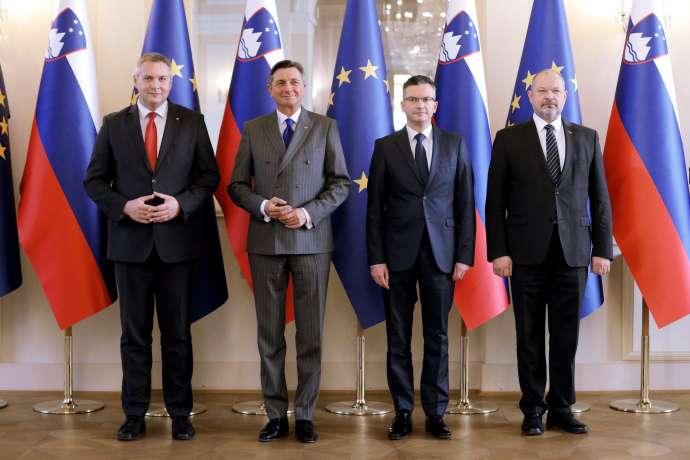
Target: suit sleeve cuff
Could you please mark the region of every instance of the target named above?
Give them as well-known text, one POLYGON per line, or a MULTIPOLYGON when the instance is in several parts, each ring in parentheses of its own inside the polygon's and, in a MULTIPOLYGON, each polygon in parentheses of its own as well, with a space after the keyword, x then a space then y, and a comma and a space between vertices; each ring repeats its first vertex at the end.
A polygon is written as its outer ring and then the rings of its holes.
POLYGON ((266 222, 270 222, 271 220, 271 218, 266 214, 265 209, 266 203, 269 201, 265 199, 261 202, 260 208, 260 212, 263 217, 263 220, 266 222))

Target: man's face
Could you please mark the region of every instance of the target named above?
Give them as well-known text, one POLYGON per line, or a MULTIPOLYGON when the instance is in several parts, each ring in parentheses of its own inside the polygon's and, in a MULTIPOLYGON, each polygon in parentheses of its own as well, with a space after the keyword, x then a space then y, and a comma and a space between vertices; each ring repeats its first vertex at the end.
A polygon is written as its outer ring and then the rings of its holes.
POLYGON ((408 86, 404 91, 401 107, 406 116, 408 123, 426 128, 431 122, 432 118, 436 111, 438 104, 435 100, 435 90, 431 85, 425 84, 408 86))
POLYGON ((139 99, 145 107, 151 110, 158 108, 167 98, 172 86, 172 78, 170 69, 164 62, 147 62, 142 63, 134 77, 134 84, 139 94, 139 99))
POLYGON ((564 87, 563 80, 559 76, 552 72, 545 72, 537 75, 533 80, 531 89, 528 92, 529 99, 534 111, 539 117, 548 122, 554 121, 562 112, 567 96, 567 92, 564 87))
POLYGON ((272 77, 271 82, 268 86, 269 92, 271 96, 275 101, 278 108, 288 109, 292 111, 296 110, 300 105, 304 95, 304 84, 302 76, 299 70, 294 67, 289 67, 276 70, 272 77))

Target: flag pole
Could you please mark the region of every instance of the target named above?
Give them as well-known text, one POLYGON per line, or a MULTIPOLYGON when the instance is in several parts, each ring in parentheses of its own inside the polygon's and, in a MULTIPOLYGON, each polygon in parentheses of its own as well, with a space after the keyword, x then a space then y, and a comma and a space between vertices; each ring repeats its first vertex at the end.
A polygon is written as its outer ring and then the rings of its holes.
POLYGON ((364 334, 364 330, 358 320, 357 327, 357 348, 356 365, 357 369, 356 380, 356 399, 354 402, 350 401, 344 401, 331 404, 326 407, 326 411, 340 415, 353 415, 357 416, 376 415, 381 415, 389 413, 393 411, 393 407, 391 404, 373 401, 366 401, 365 396, 365 351, 366 340, 364 334))
POLYGON ((65 373, 64 400, 50 401, 39 403, 33 406, 34 411, 45 414, 66 415, 80 414, 94 412, 104 408, 104 404, 98 401, 88 400, 73 400, 73 345, 72 326, 66 328, 64 332, 65 373))
POLYGON ((649 373, 650 353, 649 330, 649 310, 645 299, 643 297, 642 310, 641 357, 641 383, 639 400, 629 399, 615 400, 610 403, 610 408, 625 412, 654 414, 674 412, 679 410, 679 406, 671 402, 649 399, 649 373))
POLYGON ((492 407, 486 407, 474 405, 469 398, 469 337, 467 327, 463 319, 461 317, 460 332, 460 395, 458 401, 449 401, 449 406, 446 410, 447 414, 473 415, 478 414, 489 414, 497 411, 499 409, 492 407))

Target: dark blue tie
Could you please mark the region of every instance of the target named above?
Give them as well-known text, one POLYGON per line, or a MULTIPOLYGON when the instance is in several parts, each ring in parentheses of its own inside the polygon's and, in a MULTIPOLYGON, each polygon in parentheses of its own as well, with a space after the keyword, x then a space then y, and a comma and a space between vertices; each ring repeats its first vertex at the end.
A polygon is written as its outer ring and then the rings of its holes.
POLYGON ((415 151, 415 161, 423 184, 426 185, 428 181, 429 174, 429 170, 426 156, 426 152, 424 147, 423 142, 425 138, 424 134, 418 133, 415 137, 416 142, 415 151))
POLYGON ((286 125, 287 125, 284 131, 283 132, 283 138, 286 149, 287 149, 293 136, 294 132, 294 131, 293 127, 295 122, 291 118, 287 118, 286 121, 286 125))

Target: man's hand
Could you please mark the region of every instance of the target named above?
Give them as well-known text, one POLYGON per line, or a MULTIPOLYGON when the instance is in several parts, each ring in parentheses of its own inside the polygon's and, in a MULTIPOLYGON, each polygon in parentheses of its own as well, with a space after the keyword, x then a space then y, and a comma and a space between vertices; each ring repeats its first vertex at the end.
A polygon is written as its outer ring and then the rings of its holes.
POLYGON ((306 224, 307 220, 304 210, 302 208, 292 209, 285 214, 280 218, 280 222, 284 224, 287 228, 292 229, 296 229, 301 227, 306 224))
POLYGON ((152 193, 151 195, 139 197, 135 199, 127 201, 122 212, 134 221, 142 224, 146 224, 150 223, 150 215, 151 211, 154 207, 145 203, 156 196, 152 193))
POLYGON ((389 274, 386 263, 382 264, 375 264, 370 267, 370 273, 372 278, 376 284, 385 289, 389 289, 389 274))
POLYGON ((288 205, 286 201, 277 197, 273 197, 267 201, 264 210, 267 215, 272 219, 281 220, 283 216, 292 211, 292 207, 288 205))
POLYGON ((513 265, 512 260, 510 256, 503 256, 497 258, 493 260, 493 272, 497 275, 503 277, 508 277, 512 276, 512 271, 513 265))
POLYGON ((465 275, 469 270, 470 266, 467 265, 462 263, 456 262, 454 266, 453 277, 453 281, 462 280, 465 275))
POLYGON ((592 272, 599 275, 605 275, 609 273, 610 269, 611 261, 605 258, 594 256, 592 258, 592 272))
POLYGON ((159 223, 170 221, 180 214, 180 206, 176 198, 171 195, 163 194, 164 193, 154 192, 154 196, 163 200, 163 203, 156 206, 152 207, 150 214, 150 222, 159 223))

